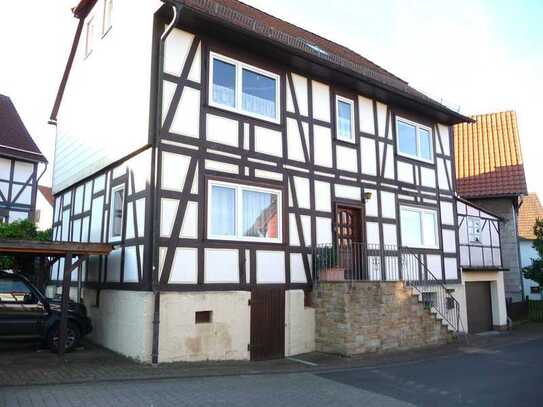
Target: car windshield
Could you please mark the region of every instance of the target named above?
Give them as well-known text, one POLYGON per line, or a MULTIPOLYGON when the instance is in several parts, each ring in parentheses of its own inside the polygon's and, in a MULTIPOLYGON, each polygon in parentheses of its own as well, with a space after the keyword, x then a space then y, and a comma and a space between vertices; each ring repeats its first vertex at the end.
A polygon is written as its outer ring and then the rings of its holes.
POLYGON ((26 296, 32 293, 30 288, 23 281, 11 278, 2 278, 0 281, 0 301, 5 302, 24 302, 26 296))

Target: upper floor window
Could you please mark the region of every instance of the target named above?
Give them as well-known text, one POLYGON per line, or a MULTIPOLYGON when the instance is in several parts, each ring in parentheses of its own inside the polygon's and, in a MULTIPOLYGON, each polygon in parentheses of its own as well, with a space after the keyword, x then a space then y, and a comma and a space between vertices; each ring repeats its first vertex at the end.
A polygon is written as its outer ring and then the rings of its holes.
POLYGON ((104 0, 103 20, 102 23, 102 35, 104 35, 111 29, 112 25, 113 0, 104 0))
POLYGON ((87 57, 92 53, 94 45, 94 17, 91 17, 88 21, 86 25, 86 32, 85 53, 85 57, 87 57))
POLYGON ((351 142, 355 142, 354 131, 354 105, 353 101, 339 96, 336 96, 336 126, 337 138, 341 140, 351 142))
POLYGON ((124 185, 120 185, 112 189, 111 207, 111 216, 110 233, 110 237, 115 240, 120 239, 122 235, 122 228, 124 211, 125 191, 124 185))
POLYGON ((226 240, 238 240, 272 242, 280 243, 282 238, 281 234, 281 192, 277 190, 216 181, 210 181, 208 188, 209 199, 208 214, 208 238, 226 240))
POLYGON ((407 247, 428 248, 438 248, 438 231, 437 214, 435 210, 406 206, 401 206, 400 211, 401 233, 402 245, 407 247))
POLYGON ((396 122, 397 144, 399 154, 407 157, 429 162, 433 162, 433 152, 432 133, 430 128, 402 118, 397 118, 396 122))
POLYGON ((210 77, 210 105, 258 118, 279 123, 279 76, 275 74, 211 52, 210 77))
POLYGON ((468 242, 471 243, 480 244, 481 242, 481 219, 477 217, 468 217, 467 220, 468 238, 468 242))

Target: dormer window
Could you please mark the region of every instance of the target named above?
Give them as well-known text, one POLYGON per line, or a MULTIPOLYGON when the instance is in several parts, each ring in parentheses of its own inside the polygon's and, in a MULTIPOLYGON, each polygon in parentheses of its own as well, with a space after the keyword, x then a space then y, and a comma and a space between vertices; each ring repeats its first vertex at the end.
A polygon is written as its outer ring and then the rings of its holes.
POLYGON ((104 0, 103 22, 102 23, 102 35, 105 35, 111 29, 112 25, 113 0, 104 0))
POLYGON ((397 118, 396 123, 397 146, 399 155, 418 160, 433 163, 433 153, 432 132, 430 128, 426 126, 401 118, 397 118))
POLYGON ((279 123, 280 106, 279 101, 279 76, 275 74, 211 52, 209 105, 257 118, 279 123))

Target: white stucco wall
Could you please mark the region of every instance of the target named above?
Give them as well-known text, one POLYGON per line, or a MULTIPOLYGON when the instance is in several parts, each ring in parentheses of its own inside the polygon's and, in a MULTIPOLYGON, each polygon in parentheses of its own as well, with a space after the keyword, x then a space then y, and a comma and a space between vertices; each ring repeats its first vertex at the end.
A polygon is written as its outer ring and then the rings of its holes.
POLYGON ((149 292, 141 292, 121 290, 101 290, 100 295, 99 307, 95 307, 95 290, 83 289, 83 298, 94 328, 89 337, 91 341, 126 356, 142 362, 151 362, 152 346, 153 294, 149 292))
MULTIPOLYGON (((519 239, 520 252, 521 260, 521 267, 526 267, 531 265, 532 263, 531 259, 537 259, 539 256, 536 250, 533 248, 531 240, 519 239)), ((532 300, 541 300, 543 297, 543 293, 535 294, 531 294, 531 287, 536 287, 539 285, 534 281, 523 277, 524 295, 529 297, 532 300)))
POLYGON ((225 291, 223 292, 176 292, 162 293, 160 308, 159 362, 188 361, 217 360, 247 360, 251 357, 247 346, 250 342, 250 307, 248 303, 252 293, 245 291, 225 291), (212 311, 211 323, 195 323, 195 311, 212 311))
POLYGON ((315 309, 313 308, 304 306, 304 290, 287 290, 285 294, 285 356, 295 355, 315 351, 315 309))
MULTIPOLYGON (((99 0, 85 21, 94 18, 95 26, 94 46, 91 54, 85 57, 86 25, 82 33, 74 62, 58 116, 58 120, 53 177, 53 189, 55 193, 107 166, 146 144, 148 140, 149 119, 153 14, 162 4, 160 0, 145 1, 115 0, 111 29, 102 37, 103 0, 99 0)), ((77 22, 74 18, 73 27, 75 33, 77 22)))
POLYGON ((53 207, 45 198, 42 193, 38 189, 36 200, 36 211, 39 211, 39 219, 36 223, 39 230, 46 230, 50 228, 52 224, 53 218, 53 207))

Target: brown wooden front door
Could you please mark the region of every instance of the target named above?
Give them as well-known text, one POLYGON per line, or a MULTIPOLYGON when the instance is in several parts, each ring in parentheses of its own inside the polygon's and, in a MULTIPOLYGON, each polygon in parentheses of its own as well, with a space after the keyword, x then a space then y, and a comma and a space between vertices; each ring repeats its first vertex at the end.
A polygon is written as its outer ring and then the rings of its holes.
POLYGON ((336 211, 336 241, 339 248, 352 247, 352 243, 358 243, 362 241, 361 218, 361 209, 359 208, 338 205, 336 211))
POLYGON ((344 269, 344 278, 349 279, 364 279, 365 267, 365 249, 362 243, 363 239, 362 226, 362 212, 361 208, 339 205, 336 208, 336 223, 335 228, 338 266, 344 269))
POLYGON ((285 291, 281 288, 259 288, 253 289, 251 296, 251 337, 250 350, 251 360, 257 360, 278 359, 284 357, 285 335, 285 291))

